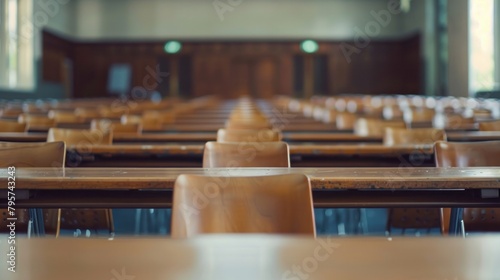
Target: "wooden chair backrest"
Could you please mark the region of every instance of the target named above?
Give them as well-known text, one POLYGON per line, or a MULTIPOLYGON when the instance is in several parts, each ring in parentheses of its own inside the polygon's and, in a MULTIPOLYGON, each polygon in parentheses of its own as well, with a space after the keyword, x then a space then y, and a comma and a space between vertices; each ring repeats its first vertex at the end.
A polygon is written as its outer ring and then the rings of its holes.
POLYGON ((121 133, 133 133, 140 134, 142 131, 142 124, 138 123, 134 123, 124 124, 117 122, 113 122, 107 119, 95 119, 91 121, 91 130, 111 131, 114 133, 112 134, 121 133))
POLYGON ((323 113, 322 120, 323 122, 328 124, 332 123, 336 123, 337 111, 335 110, 329 109, 325 109, 324 111, 323 109, 323 113))
MULTIPOLYGON (((440 141, 435 144, 435 161, 437 167, 475 167, 500 166, 500 141, 474 142, 446 142, 440 141)), ((466 231, 482 231, 486 232, 491 231, 500 232, 500 208, 464 208, 463 217, 464 224, 466 231)))
POLYGON ((29 126, 38 126, 51 127, 56 125, 56 121, 44 115, 20 114, 18 118, 18 122, 27 124, 29 126))
POLYGON ((284 142, 232 142, 228 143, 208 142, 205 145, 203 160, 203 167, 206 168, 243 167, 290 167, 290 158, 288 145, 284 142))
MULTIPOLYGON (((21 167, 48 167, 61 168, 65 166, 66 147, 64 142, 40 143, 24 143, 0 142, 0 168, 6 168, 10 166, 21 167)), ((45 232, 48 234, 58 235, 58 223, 59 216, 57 210, 48 209, 43 211, 44 215, 45 232)), ((17 215, 16 228, 16 232, 27 232, 30 218, 28 211, 25 209, 16 209, 16 217, 17 215)), ((9 221, 5 218, 9 217, 8 209, 0 209, 0 232, 6 232, 9 221)))
POLYGON ((56 123, 82 123, 83 121, 80 117, 75 115, 74 112, 70 111, 64 111, 50 110, 48 113, 48 117, 55 120, 56 123))
POLYGON ((433 109, 421 108, 412 108, 414 109, 409 109, 405 111, 404 110, 403 116, 406 123, 411 123, 428 122, 432 122, 436 113, 433 109))
POLYGON ((162 124, 171 124, 175 122, 176 118, 176 113, 172 111, 161 111, 151 110, 147 110, 142 113, 142 118, 143 122, 151 122, 155 120, 159 120, 162 124))
POLYGON ((483 122, 479 123, 479 130, 482 131, 500 131, 500 120, 495 121, 483 122))
POLYGON ((272 142, 281 141, 282 136, 280 132, 276 130, 267 129, 255 130, 250 130, 228 129, 219 129, 217 133, 217 142, 272 142))
POLYGON ((61 141, 49 143, 24 143, 0 142, 0 167, 6 167, 10 166, 21 167, 64 167, 65 162, 66 148, 65 143, 61 141))
POLYGON ((266 120, 254 119, 256 120, 250 119, 231 119, 226 122, 225 128, 230 129, 272 129, 272 125, 266 120))
POLYGON ((337 129, 342 130, 352 130, 354 129, 354 125, 358 117, 358 115, 351 113, 344 112, 340 112, 336 114, 336 125, 337 129))
POLYGON ((362 136, 378 136, 383 137, 385 130, 385 128, 389 127, 394 128, 402 128, 402 129, 406 128, 406 124, 402 121, 387 121, 379 119, 365 118, 360 118, 356 120, 354 127, 354 134, 362 136))
POLYGON ((23 123, 19 123, 14 121, 8 121, 0 120, 0 132, 25 132, 27 129, 27 124, 23 123))
POLYGON ((385 129, 385 132, 383 140, 385 145, 390 146, 396 145, 413 144, 432 144, 437 141, 446 141, 446 135, 445 131, 440 129, 427 128, 405 129, 389 128, 391 127, 385 129))
POLYGON ((3 107, 5 108, 0 108, 0 116, 3 117, 16 117, 20 114, 24 112, 23 111, 22 107, 3 107))
POLYGON ((62 141, 66 142, 66 146, 97 145, 112 145, 112 132, 108 131, 77 129, 50 128, 48 132, 47 138, 47 142, 62 141))
POLYGON ((475 167, 500 166, 500 141, 458 142, 449 142, 439 141, 435 143, 435 161, 437 167, 475 167))
POLYGON ((311 189, 309 179, 303 174, 287 174, 283 175, 248 177, 223 177, 192 175, 180 175, 175 182, 172 215, 171 237, 176 238, 188 238, 199 234, 220 233, 251 233, 315 235, 315 228, 311 189))
POLYGON ((101 115, 99 110, 97 109, 99 108, 76 108, 74 111, 75 116, 79 117, 81 119, 87 120, 96 118, 100 118, 101 115))

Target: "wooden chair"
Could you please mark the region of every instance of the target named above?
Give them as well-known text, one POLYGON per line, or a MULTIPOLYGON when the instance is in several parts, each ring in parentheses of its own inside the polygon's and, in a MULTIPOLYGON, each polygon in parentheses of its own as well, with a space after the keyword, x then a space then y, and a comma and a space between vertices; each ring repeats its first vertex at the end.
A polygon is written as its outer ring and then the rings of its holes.
POLYGON ((172 111, 163 111, 151 110, 147 110, 142 113, 142 115, 143 121, 147 123, 149 121, 156 120, 160 120, 160 121, 162 125, 175 123, 176 117, 176 113, 172 111))
POLYGON ((24 167, 64 167, 66 151, 65 143, 61 141, 54 141, 51 143, 26 143, 4 142, 0 142, 0 165, 3 167, 7 166, 24 167))
POLYGON ((358 117, 356 114, 344 112, 340 113, 339 111, 336 116, 336 125, 337 129, 342 130, 352 130, 354 129, 354 125, 358 117))
POLYGON ((379 119, 364 118, 360 118, 356 120, 354 127, 354 134, 362 136, 378 136, 383 137, 386 127, 406 129, 406 124, 402 121, 386 121, 379 119))
POLYGON ((97 109, 99 113, 100 118, 120 119, 120 117, 124 115, 129 114, 130 108, 126 105, 128 104, 117 104, 119 105, 111 106, 99 106, 97 109))
MULTIPOLYGON (((440 141, 435 144, 435 161, 437 167, 475 167, 500 166, 500 141, 474 142, 446 142, 440 141)), ((464 229, 468 232, 500 232, 500 208, 464 208, 463 215, 464 229)))
POLYGON ((23 114, 18 115, 18 122, 27 124, 28 128, 33 127, 49 127, 47 128, 53 127, 56 125, 56 121, 44 115, 23 114))
POLYGON ((83 120, 89 120, 93 119, 100 118, 101 115, 99 110, 96 108, 76 108, 74 111, 74 115, 83 120))
POLYGON ((391 127, 385 129, 385 133, 383 139, 384 145, 391 146, 395 145, 416 144, 432 144, 437 141, 446 141, 446 135, 445 131, 440 129, 427 128, 405 129, 389 128, 391 127))
POLYGON ((413 127, 413 125, 420 124, 432 124, 435 115, 435 111, 433 109, 421 108, 414 108, 412 109, 406 109, 403 113, 403 117, 405 121, 408 125, 408 127, 413 127))
MULTIPOLYGON (((440 208, 390 208, 386 228, 386 232, 390 234, 392 228, 401 228, 404 234, 406 229, 423 229, 440 228, 442 231, 443 219, 440 208)), ((409 129, 386 128, 384 138, 384 144, 388 146, 410 144, 432 144, 437 141, 446 140, 446 134, 443 130, 427 128, 409 129)))
MULTIPOLYGON (((143 130, 161 130, 163 127, 165 123, 164 123, 162 118, 158 117, 153 117, 153 114, 148 114, 147 117, 142 116, 138 115, 123 115, 121 118, 121 124, 127 125, 136 124, 134 125, 139 125, 141 126, 143 130)), ((167 122, 168 123, 171 121, 167 122)))
POLYGON ((315 235, 315 230, 311 187, 307 176, 300 174, 287 174, 283 175, 248 177, 225 177, 190 175, 180 175, 175 182, 172 212, 171 234, 172 238, 186 238, 195 236, 199 234, 222 233, 250 233, 315 235))
POLYGON ((469 129, 473 127, 475 123, 475 119, 474 118, 466 117, 456 114, 447 114, 445 118, 445 127, 443 128, 450 129, 457 129, 455 130, 464 129, 469 129))
POLYGON ((500 120, 496 120, 496 121, 483 122, 479 123, 479 130, 482 131, 500 131, 500 120))
POLYGON ((232 118, 234 119, 229 119, 226 123, 225 127, 228 129, 271 129, 273 128, 271 124, 266 120, 258 119, 260 118, 254 119, 236 119, 232 118))
POLYGON ((16 117, 20 114, 23 113, 23 110, 21 106, 7 106, 3 108, 0 108, 0 117, 8 117, 6 118, 16 117))
POLYGON ((20 123, 12 121, 10 121, 0 120, 0 132, 25 132, 27 129, 27 125, 24 123, 20 123))
POLYGON ((57 123, 82 123, 85 121, 84 120, 74 114, 74 112, 70 111, 50 110, 48 113, 48 117, 53 120, 57 123))
MULTIPOLYGON (((56 167, 60 168, 64 167, 66 151, 64 142, 42 143, 24 143, 0 142, 0 168, 6 168, 10 166, 21 167, 56 167)), ((49 209, 43 211, 45 228, 45 233, 57 236, 59 235, 59 219, 60 215, 59 210, 49 209)), ((16 209, 16 231, 20 233, 25 232, 30 236, 29 227, 30 229, 30 216, 27 209, 16 209)), ((9 216, 8 209, 0 209, 0 232, 5 233, 9 222, 7 219, 9 216)))
POLYGON ((238 143, 234 142, 229 143, 207 142, 205 145, 203 160, 203 167, 208 168, 239 167, 290 167, 290 158, 288 145, 284 142, 242 142, 238 143))
POLYGON ((130 133, 141 134, 142 132, 142 124, 138 123, 123 124, 118 122, 113 122, 108 119, 93 119, 91 122, 91 130, 112 131, 113 134, 120 133, 130 133))
POLYGON ((335 110, 330 109, 326 109, 323 111, 323 115, 322 120, 323 122, 328 124, 332 123, 336 123, 336 121, 337 111, 335 110))
MULTIPOLYGON (((61 168, 65 166, 66 147, 64 142, 58 141, 59 142, 41 143, 22 143, 0 142, 0 167, 14 166, 19 167, 56 167, 61 168)), ((43 210, 46 233, 53 234, 57 237, 60 235, 61 230, 92 230, 96 231, 100 230, 109 232, 110 236, 114 236, 114 229, 111 209, 94 209, 90 210, 84 209, 60 209, 56 210, 43 210)), ((25 227, 23 221, 27 222, 29 215, 27 210, 23 210, 18 216, 18 221, 16 224, 16 229, 27 230, 27 223, 25 227)), ((5 218, 8 213, 4 209, 1 214, 3 218, 0 223, 6 222, 5 218)), ((2 225, 3 230, 7 227, 2 225)))
POLYGON ((42 103, 34 102, 36 103, 26 102, 28 103, 23 103, 22 108, 23 112, 29 114, 45 114, 47 113, 49 109, 49 105, 46 103, 42 103))
POLYGON ((81 129, 70 129, 54 128, 50 128, 48 132, 47 138, 47 142, 62 141, 66 142, 66 146, 92 145, 112 145, 112 132, 110 131, 87 130, 81 129))
POLYGON ((275 130, 268 129, 254 130, 247 130, 225 129, 219 129, 217 133, 217 142, 272 142, 281 141, 282 136, 280 132, 275 130))

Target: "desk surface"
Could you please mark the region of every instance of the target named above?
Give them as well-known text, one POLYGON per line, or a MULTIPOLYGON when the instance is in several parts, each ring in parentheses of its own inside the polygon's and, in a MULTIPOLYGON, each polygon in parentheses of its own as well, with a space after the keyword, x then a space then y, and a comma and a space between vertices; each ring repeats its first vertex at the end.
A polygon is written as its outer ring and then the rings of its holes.
MULTIPOLYGON (((146 132, 140 135, 134 134, 122 133, 114 135, 114 142, 165 142, 186 141, 197 142, 214 141, 216 138, 216 132, 205 132, 157 133, 150 133, 146 132)), ((374 136, 359 136, 352 133, 344 132, 286 132, 282 134, 284 141, 296 142, 300 141, 309 142, 317 142, 321 141, 326 142, 382 142, 382 137, 374 136)), ((500 140, 500 131, 494 131, 490 132, 484 131, 471 131, 461 132, 458 131, 454 132, 447 132, 448 141, 483 141, 500 140)), ((44 132, 31 132, 29 133, 0 133, 0 141, 40 142, 45 142, 47 134, 44 132)))
MULTIPOLYGON (((86 189, 120 190, 137 189, 172 189, 175 180, 179 174, 195 174, 211 176, 257 176, 296 173, 305 174, 310 178, 313 190, 371 190, 382 189, 386 190, 437 189, 500 189, 500 168, 496 167, 444 168, 401 168, 231 168, 214 168, 210 169, 198 168, 56 168, 16 168, 16 190, 29 189, 33 190, 50 189, 68 190, 73 189, 79 190, 86 189)), ((7 169, 0 169, 0 189, 7 189, 7 169)))
POLYGON ((2 268, 0 272, 0 278, 7 280, 112 279, 116 280, 205 279, 261 279, 357 279, 390 280, 410 279, 469 280, 489 280, 498 279, 500 272, 498 261, 500 257, 500 236, 486 236, 463 239, 435 237, 419 238, 338 238, 328 237, 317 239, 302 237, 259 235, 209 235, 188 240, 158 239, 117 239, 113 240, 93 239, 16 239, 16 273, 7 271, 7 260, 8 244, 3 238, 0 242, 2 268))
MULTIPOLYGON (((405 155, 413 153, 429 154, 433 154, 433 145, 409 145, 385 146, 381 144, 371 143, 364 144, 340 144, 336 145, 320 144, 289 144, 290 155, 363 155, 384 156, 405 155)), ((165 155, 203 155, 204 144, 182 145, 184 144, 168 144, 164 145, 156 144, 150 144, 146 145, 138 144, 95 145, 91 146, 83 142, 82 145, 68 146, 68 150, 74 150, 82 154, 103 155, 123 155, 127 156, 140 155, 156 155, 160 156, 165 155)), ((241 143, 243 149, 248 150, 253 149, 257 151, 259 148, 259 143, 241 143)))
MULTIPOLYGON (((18 168, 16 172, 16 207, 23 208, 163 208, 171 207, 173 186, 178 174, 201 174, 211 176, 257 176, 277 174, 300 173, 308 175, 311 181, 314 207, 474 207, 500 207, 498 192, 500 188, 500 168, 403 168, 398 168, 247 168, 241 169, 160 168, 18 168), (481 192, 487 192, 488 196, 482 197, 481 192)), ((7 180, 6 169, 0 169, 0 198, 6 196, 7 180)), ((8 204, 6 199, 0 202, 0 206, 8 204)))

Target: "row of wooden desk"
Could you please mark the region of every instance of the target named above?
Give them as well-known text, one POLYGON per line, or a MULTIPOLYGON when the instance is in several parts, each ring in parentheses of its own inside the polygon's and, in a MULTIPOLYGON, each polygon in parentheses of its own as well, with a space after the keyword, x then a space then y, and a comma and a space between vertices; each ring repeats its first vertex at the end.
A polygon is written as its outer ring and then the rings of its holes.
MULTIPOLYGON (((146 132, 142 134, 124 133, 114 134, 113 141, 117 143, 128 143, 137 142, 141 143, 162 142, 198 142, 215 141, 217 136, 215 132, 183 132, 167 130, 163 132, 146 132)), ((382 143, 382 136, 360 136, 348 131, 342 132, 283 132, 283 140, 287 142, 374 142, 382 143)), ((500 140, 500 132, 496 131, 453 131, 447 133, 448 141, 458 142, 461 141, 489 141, 500 140)), ((28 133, 0 133, 0 141, 27 142, 45 142, 47 137, 47 132, 30 132, 28 133)))
MULTIPOLYGON (((492 167, 472 168, 402 168, 236 168, 226 169, 180 168, 20 168, 16 169, 16 206, 30 208, 167 208, 171 206, 173 185, 176 178, 181 174, 199 174, 213 176, 233 176, 248 176, 299 173, 308 175, 311 182, 315 207, 468 207, 477 206, 500 207, 500 169, 492 167)), ((0 189, 6 196, 7 188, 7 171, 3 168, 0 172, 0 189)), ((6 206, 6 198, 0 205, 6 206)))
MULTIPOLYGON (((390 146, 374 143, 335 144, 335 145, 321 143, 311 144, 289 144, 291 167, 396 167, 400 166, 415 167, 434 166, 433 145, 410 145, 390 146)), ((202 167, 204 144, 140 144, 88 145, 82 145, 68 148, 66 166, 71 167, 194 167, 202 167)), ((259 151, 259 143, 241 143, 241 150, 248 154, 259 151)))
POLYGON ((116 239, 111 241, 99 239, 17 239, 16 272, 7 271, 9 246, 5 240, 0 240, 0 250, 6 253, 0 254, 0 278, 12 280, 107 279, 117 280, 212 279, 261 279, 362 279, 385 280, 417 279, 434 280, 495 280, 499 278, 500 236, 486 236, 463 239, 453 238, 325 238, 315 239, 297 236, 249 235, 212 235, 186 240, 152 239, 116 239))

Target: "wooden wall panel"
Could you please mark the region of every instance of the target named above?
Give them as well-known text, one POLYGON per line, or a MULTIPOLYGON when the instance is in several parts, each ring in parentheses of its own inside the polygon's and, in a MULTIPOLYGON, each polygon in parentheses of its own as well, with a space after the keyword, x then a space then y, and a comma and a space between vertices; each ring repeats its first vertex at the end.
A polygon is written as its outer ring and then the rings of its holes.
POLYGON ((73 55, 73 49, 74 47, 72 42, 54 34, 46 32, 44 32, 42 39, 42 79, 46 81, 54 82, 63 84, 65 81, 66 73, 64 73, 65 69, 65 59, 72 59, 73 55))
MULTIPOLYGON (((244 94, 260 97, 268 97, 272 95, 299 95, 304 93, 294 91, 294 56, 307 56, 300 51, 300 41, 259 41, 255 40, 225 41, 184 41, 181 54, 173 55, 165 54, 163 50, 164 41, 126 42, 87 42, 69 41, 44 31, 43 58, 44 79, 59 82, 60 70, 59 62, 65 57, 74 60, 74 97, 100 97, 108 95, 107 84, 109 68, 113 63, 126 63, 132 66, 131 88, 138 86, 151 90, 157 90, 166 96, 170 95, 168 77, 162 77, 167 84, 158 84, 154 87, 145 82, 146 78, 152 76, 161 62, 169 61, 165 65, 178 65, 173 61, 179 61, 180 56, 189 57, 191 72, 189 94, 183 93, 184 97, 193 97, 214 94, 229 98, 244 94)), ((327 82, 327 95, 334 95, 348 93, 375 94, 415 94, 422 93, 422 67, 420 59, 420 35, 397 40, 371 41, 368 46, 361 48, 347 59, 342 50, 344 44, 355 46, 355 42, 322 41, 317 55, 326 56, 327 66, 327 73, 313 73, 317 75, 323 75, 327 82)))

